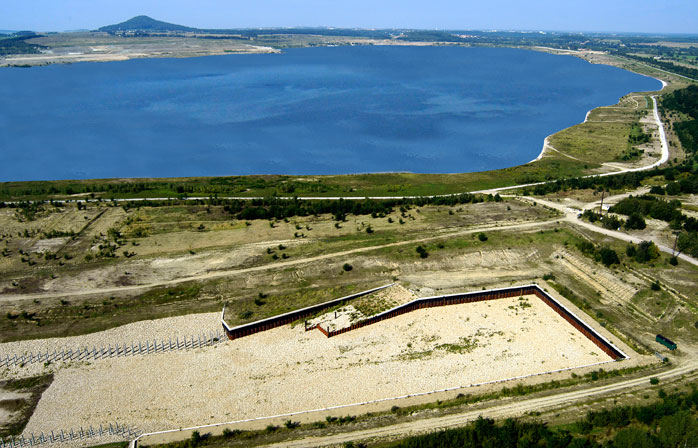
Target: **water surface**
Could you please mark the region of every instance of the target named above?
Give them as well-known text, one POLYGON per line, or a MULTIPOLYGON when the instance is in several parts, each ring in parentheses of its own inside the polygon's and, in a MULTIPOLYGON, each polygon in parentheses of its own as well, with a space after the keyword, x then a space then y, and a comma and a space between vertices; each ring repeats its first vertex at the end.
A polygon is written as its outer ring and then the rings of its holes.
POLYGON ((151 59, 0 70, 0 181, 83 178, 198 176, 249 174, 334 174, 397 171, 440 173, 481 171, 519 165, 538 156, 545 136, 582 121, 589 108, 612 104, 628 92, 658 90, 662 85, 656 80, 611 67, 591 64, 577 58, 516 49, 388 46, 287 49, 283 54, 233 55, 180 59, 151 59))

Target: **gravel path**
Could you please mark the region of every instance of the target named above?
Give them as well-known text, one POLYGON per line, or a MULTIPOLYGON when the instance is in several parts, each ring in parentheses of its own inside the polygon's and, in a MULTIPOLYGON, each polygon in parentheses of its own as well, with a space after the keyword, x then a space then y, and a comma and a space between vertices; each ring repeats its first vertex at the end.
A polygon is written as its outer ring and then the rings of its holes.
POLYGON ((316 331, 306 333, 301 326, 285 326, 202 350, 110 359, 59 370, 53 384, 44 394, 25 431, 37 433, 63 427, 80 427, 115 421, 150 431, 270 415, 364 401, 537 373, 610 360, 607 356, 536 297, 528 296, 523 300, 516 298, 420 310, 330 339, 316 331))

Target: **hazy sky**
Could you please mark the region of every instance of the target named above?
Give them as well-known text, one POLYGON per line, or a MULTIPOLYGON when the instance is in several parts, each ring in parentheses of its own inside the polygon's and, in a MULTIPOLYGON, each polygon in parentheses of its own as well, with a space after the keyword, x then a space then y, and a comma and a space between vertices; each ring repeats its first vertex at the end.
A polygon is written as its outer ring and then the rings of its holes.
POLYGON ((320 26, 378 28, 400 28, 501 29, 684 33, 698 33, 698 1, 691 0, 429 0, 225 0, 0 0, 0 29, 19 30, 58 31, 74 29, 92 29, 126 20, 136 15, 144 14, 160 20, 201 28, 320 26))

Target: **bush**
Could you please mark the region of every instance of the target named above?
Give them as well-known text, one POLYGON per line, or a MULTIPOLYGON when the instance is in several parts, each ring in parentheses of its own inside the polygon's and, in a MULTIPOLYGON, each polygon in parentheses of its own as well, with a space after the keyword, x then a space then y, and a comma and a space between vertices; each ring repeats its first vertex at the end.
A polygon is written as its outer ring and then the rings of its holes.
POLYGON ((611 249, 607 247, 602 247, 599 252, 600 259, 603 264, 608 267, 614 264, 619 264, 620 262, 619 258, 615 250, 611 249))
POLYGON ((210 436, 210 432, 209 434, 202 435, 197 431, 193 431, 192 434, 190 441, 192 446, 196 446, 198 445, 203 441, 210 436))
POLYGON ((292 429, 296 428, 300 426, 300 423, 295 421, 289 420, 287 420, 284 424, 284 426, 288 429, 292 429))
POLYGON ((484 242, 488 240, 488 238, 486 234, 484 233, 479 233, 478 235, 478 239, 482 242, 484 242))
POLYGON ((659 257, 660 253, 656 245, 651 241, 642 241, 636 248, 635 258, 637 262, 643 263, 651 261, 659 257))
POLYGON ((656 185, 650 189, 650 193, 652 194, 663 195, 665 194, 665 190, 660 186, 656 186, 656 185))
POLYGON ((349 272, 349 271, 353 270, 353 266, 348 263, 344 263, 343 267, 342 268, 345 272, 349 272))
POLYGON ((641 230, 646 228, 646 223, 644 218, 638 213, 632 213, 629 217, 625 224, 625 228, 629 230, 641 230))
POLYGON ((625 224, 624 222, 615 216, 611 215, 607 215, 603 220, 603 227, 607 229, 614 230, 619 228, 625 224))
POLYGON ((419 245, 418 247, 417 245, 416 252, 419 254, 420 258, 427 258, 428 256, 429 255, 427 250, 421 245, 419 245))
POLYGON ((669 259, 669 263, 674 266, 678 265, 678 260, 676 256, 673 256, 669 259))
POLYGON ((654 281, 651 285, 651 290, 654 291, 660 291, 661 289, 661 287, 658 281, 654 281))
POLYGON ((653 378, 650 378, 650 383, 651 385, 655 385, 659 384, 659 378, 655 377, 651 377, 653 378))
POLYGON ((231 438, 236 436, 242 433, 242 431, 238 429, 232 430, 228 428, 225 428, 222 433, 223 437, 226 438, 231 438))
POLYGON ((253 311, 249 310, 247 310, 240 313, 239 313, 238 317, 241 319, 247 319, 253 316, 253 311))

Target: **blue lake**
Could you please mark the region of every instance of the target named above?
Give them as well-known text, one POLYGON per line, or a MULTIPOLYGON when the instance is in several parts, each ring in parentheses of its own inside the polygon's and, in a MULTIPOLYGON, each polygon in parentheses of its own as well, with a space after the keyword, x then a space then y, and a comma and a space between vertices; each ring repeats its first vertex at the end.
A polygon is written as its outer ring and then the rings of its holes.
POLYGON ((180 59, 146 59, 117 62, 0 69, 0 181, 129 177, 209 176, 247 174, 335 174, 398 171, 430 173, 473 172, 523 164, 538 156, 545 136, 582 121, 589 108, 616 103, 626 93, 661 89, 659 81, 615 68, 590 64, 577 58, 516 49, 388 46, 291 49, 281 54, 233 55, 180 59))

